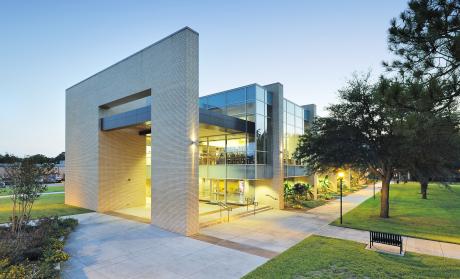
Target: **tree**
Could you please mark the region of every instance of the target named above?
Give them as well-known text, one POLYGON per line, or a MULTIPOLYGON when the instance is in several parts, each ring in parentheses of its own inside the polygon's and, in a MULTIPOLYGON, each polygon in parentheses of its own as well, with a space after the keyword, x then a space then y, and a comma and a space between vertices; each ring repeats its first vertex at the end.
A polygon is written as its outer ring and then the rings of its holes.
POLYGON ((422 198, 427 199, 428 182, 434 177, 447 177, 457 174, 460 166, 460 135, 455 117, 447 115, 439 115, 427 114, 423 115, 417 114, 408 115, 406 132, 404 136, 407 141, 407 156, 403 159, 406 161, 405 165, 410 172, 414 174, 421 187, 422 198))
POLYGON ((62 152, 54 158, 54 163, 58 164, 61 161, 65 160, 65 152, 62 152))
POLYGON ((442 110, 438 109, 438 102, 435 96, 442 96, 444 87, 440 85, 438 80, 432 79, 430 83, 425 83, 408 79, 403 83, 396 81, 387 81, 385 86, 380 92, 384 97, 388 106, 395 107, 399 110, 399 114, 405 119, 398 132, 404 140, 402 170, 407 171, 415 175, 421 186, 422 198, 427 198, 428 181, 433 177, 444 177, 452 175, 458 172, 460 156, 460 145, 457 109, 456 101, 444 106, 442 110))
MULTIPOLYGON (((435 83, 443 88, 438 95, 429 96, 435 101, 438 111, 451 105, 460 94, 460 83, 459 79, 460 71, 460 0, 411 0, 408 4, 408 9, 402 12, 398 19, 392 19, 388 39, 389 51, 390 49, 398 58, 390 63, 384 62, 388 70, 396 72, 405 79, 413 79, 426 84, 435 83)), ((412 106, 413 110, 420 109, 412 106)))
POLYGON ((6 167, 6 175, 12 182, 11 191, 12 189, 12 196, 11 198, 13 202, 11 220, 11 229, 14 234, 20 235, 25 225, 29 222, 33 205, 36 199, 39 198, 40 194, 46 191, 46 186, 43 182, 43 178, 53 173, 54 168, 54 164, 37 164, 34 158, 24 158, 19 162, 6 167))
POLYGON ((383 77, 377 84, 370 84, 368 75, 361 77, 354 77, 345 88, 339 91, 340 103, 332 105, 328 108, 329 117, 318 117, 313 123, 310 129, 300 138, 295 155, 299 160, 304 160, 313 171, 323 172, 328 169, 349 168, 367 168, 379 177, 382 181, 380 217, 389 218, 389 198, 390 182, 396 169, 400 167, 402 139, 396 133, 402 122, 399 111, 386 106, 385 95, 380 92, 385 91, 388 83, 383 77))

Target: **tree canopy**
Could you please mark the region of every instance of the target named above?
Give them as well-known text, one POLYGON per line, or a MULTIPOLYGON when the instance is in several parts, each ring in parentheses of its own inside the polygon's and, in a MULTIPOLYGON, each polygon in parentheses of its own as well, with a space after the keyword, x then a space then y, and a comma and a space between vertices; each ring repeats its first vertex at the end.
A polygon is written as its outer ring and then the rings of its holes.
POLYGON ((381 92, 386 90, 387 81, 383 79, 376 84, 370 83, 368 76, 356 76, 348 82, 347 86, 339 91, 339 103, 332 105, 328 108, 329 116, 317 118, 305 135, 301 136, 296 153, 298 159, 305 160, 308 166, 314 171, 323 171, 345 167, 358 168, 367 168, 379 177, 382 181, 382 192, 381 217, 389 217, 389 184, 395 171, 402 163, 403 140, 398 133, 403 121, 400 111, 386 105, 385 95, 381 92))

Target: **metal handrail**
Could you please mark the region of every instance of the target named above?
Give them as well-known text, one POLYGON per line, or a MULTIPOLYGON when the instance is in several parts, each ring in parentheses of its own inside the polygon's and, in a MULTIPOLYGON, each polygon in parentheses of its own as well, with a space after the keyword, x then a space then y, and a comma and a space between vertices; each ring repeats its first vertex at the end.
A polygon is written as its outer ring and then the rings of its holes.
POLYGON ((246 197, 245 199, 246 201, 247 211, 249 211, 249 205, 250 205, 254 204, 255 200, 255 198, 253 197, 246 197))
POLYGON ((267 197, 269 197, 274 200, 278 200, 279 199, 269 194, 266 194, 267 197))
POLYGON ((219 210, 220 212, 220 218, 222 218, 222 211, 223 209, 227 211, 227 222, 229 222, 229 215, 231 210, 232 212, 232 207, 229 206, 225 203, 219 201, 218 203, 217 203, 220 208, 219 210))

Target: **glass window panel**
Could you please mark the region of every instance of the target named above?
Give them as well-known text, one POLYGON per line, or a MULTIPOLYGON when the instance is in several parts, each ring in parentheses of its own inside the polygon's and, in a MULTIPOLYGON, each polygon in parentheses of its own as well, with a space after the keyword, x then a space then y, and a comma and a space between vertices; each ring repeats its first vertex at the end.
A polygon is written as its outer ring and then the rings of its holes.
POLYGON ((256 99, 261 101, 264 102, 265 102, 265 98, 266 90, 260 87, 256 86, 256 99))
POLYGON ((230 116, 245 114, 246 112, 246 105, 245 103, 242 103, 238 104, 232 104, 227 106, 227 109, 226 114, 230 116))
POLYGON ((246 135, 244 134, 233 134, 227 136, 227 153, 241 153, 241 152, 245 153, 246 149, 246 135))
POLYGON ((273 101, 273 93, 271 92, 267 92, 267 99, 266 103, 270 105, 272 105, 273 101))
POLYGON ((293 119, 295 119, 293 115, 288 113, 287 116, 287 124, 290 125, 294 126, 295 124, 295 120, 293 119))
POLYGON ((299 127, 296 127, 295 129, 295 133, 298 135, 302 135, 303 133, 303 128, 299 127))
POLYGON ((246 88, 246 100, 249 101, 254 101, 256 99, 255 94, 256 96, 255 89, 256 91, 255 86, 251 86, 246 88))
POLYGON ((255 120, 255 115, 247 115, 247 121, 252 122, 254 122, 255 124, 256 118, 255 120))
POLYGON ((206 165, 208 162, 208 150, 206 138, 202 139, 200 139, 199 144, 199 164, 202 165, 206 165))
POLYGON ((218 94, 211 96, 208 97, 208 106, 212 108, 216 107, 219 108, 224 108, 226 104, 225 95, 225 93, 220 93, 222 94, 218 94))
POLYGON ((284 112, 287 112, 287 100, 285 99, 283 99, 283 106, 284 112))
POLYGON ((267 110, 267 115, 268 117, 272 117, 272 105, 268 105, 266 106, 267 110))
POLYGON ((296 120, 295 125, 297 127, 302 128, 303 122, 303 118, 297 118, 296 116, 295 122, 296 120))
POLYGON ((225 136, 216 136, 212 137, 209 137, 209 148, 208 146, 209 157, 208 161, 210 165, 226 164, 225 163, 225 136))
POLYGON ((266 107, 265 103, 262 102, 258 100, 256 102, 256 111, 258 114, 265 115, 265 105, 266 107))
POLYGON ((295 106, 292 102, 288 101, 287 102, 287 112, 293 114, 295 114, 295 106))
POLYGON ((262 152, 258 151, 257 154, 257 164, 266 164, 266 152, 262 152))
POLYGON ((298 117, 302 117, 303 119, 303 109, 299 106, 295 106, 295 116, 298 117))
POLYGON ((246 92, 245 88, 240 88, 242 89, 239 89, 227 92, 227 104, 238 103, 245 102, 246 98, 246 92))
POLYGON ((256 134, 257 146, 257 150, 265 150, 265 144, 266 130, 265 117, 261 115, 256 115, 256 134))
POLYGON ((254 101, 249 101, 251 102, 247 103, 247 114, 255 114, 256 112, 256 105, 254 101))
POLYGON ((207 109, 207 97, 203 97, 199 99, 199 107, 202 108, 207 109))
POLYGON ((255 156, 255 137, 252 135, 248 134, 247 137, 247 164, 254 164, 255 156))
POLYGON ((271 152, 272 148, 271 149, 272 143, 272 121, 270 118, 266 118, 266 125, 267 135, 265 139, 265 149, 267 152, 271 152))

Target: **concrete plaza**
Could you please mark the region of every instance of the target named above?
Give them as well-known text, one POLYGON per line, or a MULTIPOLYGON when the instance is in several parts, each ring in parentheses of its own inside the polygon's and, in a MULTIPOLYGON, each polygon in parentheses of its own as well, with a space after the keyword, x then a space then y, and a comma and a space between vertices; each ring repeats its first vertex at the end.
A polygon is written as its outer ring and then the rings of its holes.
MULTIPOLYGON (((327 204, 304 213, 278 210, 273 210, 201 229, 199 234, 192 237, 186 237, 160 229, 152 225, 128 220, 112 216, 96 213, 76 215, 80 222, 76 231, 70 235, 65 248, 72 256, 69 262, 65 263, 62 274, 64 278, 239 278, 264 263, 269 259, 288 249, 305 238, 313 234, 368 243, 368 232, 328 225, 338 217, 339 201, 333 201, 327 204)), ((460 245, 405 237, 405 250, 425 254, 460 259, 460 245)), ((366 188, 344 198, 344 212, 350 211, 372 195, 372 188, 366 188)))

